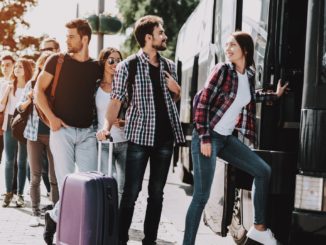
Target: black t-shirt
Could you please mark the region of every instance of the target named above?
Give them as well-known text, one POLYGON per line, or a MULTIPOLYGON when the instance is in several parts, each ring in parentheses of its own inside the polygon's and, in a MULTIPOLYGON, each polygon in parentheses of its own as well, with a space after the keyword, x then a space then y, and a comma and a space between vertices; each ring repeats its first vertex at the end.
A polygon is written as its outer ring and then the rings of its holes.
POLYGON ((154 95, 154 99, 156 115, 156 119, 155 138, 154 143, 155 145, 159 145, 173 140, 173 136, 172 129, 164 97, 163 91, 160 84, 160 68, 149 64, 149 66, 150 76, 153 88, 154 95))
MULTIPOLYGON (((96 81, 102 77, 102 72, 97 61, 90 59, 84 62, 80 62, 72 58, 67 53, 64 58, 64 62, 61 69, 55 95, 54 110, 55 115, 63 120, 67 125, 80 128, 86 128, 91 126, 93 120, 95 107, 94 94, 96 83, 96 81)), ((57 54, 47 61, 45 67, 45 71, 53 75, 54 77, 58 56, 57 54)))

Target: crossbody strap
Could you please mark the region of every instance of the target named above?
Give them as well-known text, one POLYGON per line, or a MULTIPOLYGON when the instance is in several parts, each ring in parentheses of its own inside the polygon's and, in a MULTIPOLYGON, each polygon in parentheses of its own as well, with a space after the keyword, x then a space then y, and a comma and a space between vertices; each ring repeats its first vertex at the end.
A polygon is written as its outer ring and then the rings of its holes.
POLYGON ((64 54, 62 53, 60 53, 58 59, 56 66, 56 68, 53 82, 51 90, 51 94, 50 94, 53 101, 55 94, 56 89, 58 82, 58 78, 59 80, 60 73, 64 60, 64 54))

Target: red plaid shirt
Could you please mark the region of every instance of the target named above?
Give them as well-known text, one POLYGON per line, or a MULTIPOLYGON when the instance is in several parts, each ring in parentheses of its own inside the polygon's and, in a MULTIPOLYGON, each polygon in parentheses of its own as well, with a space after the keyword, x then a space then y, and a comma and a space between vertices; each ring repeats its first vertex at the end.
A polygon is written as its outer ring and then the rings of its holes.
MULTIPOLYGON (((236 96, 238 87, 238 77, 234 65, 231 63, 218 63, 213 69, 205 84, 204 88, 198 92, 200 97, 194 115, 194 122, 200 138, 201 138, 202 142, 207 143, 211 142, 210 131, 214 129, 215 126, 223 116, 233 102, 236 96)), ((259 91, 255 91, 255 71, 250 68, 246 70, 248 77, 250 87, 251 101, 243 108, 236 126, 236 129, 253 143, 255 143, 256 137, 255 128, 256 102, 269 101, 277 100, 277 96, 273 93, 259 91)))

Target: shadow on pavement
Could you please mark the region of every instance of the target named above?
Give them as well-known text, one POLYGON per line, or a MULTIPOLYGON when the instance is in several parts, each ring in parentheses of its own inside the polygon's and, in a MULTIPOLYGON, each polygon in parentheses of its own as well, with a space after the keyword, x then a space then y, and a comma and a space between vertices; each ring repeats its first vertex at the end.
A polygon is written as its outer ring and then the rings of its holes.
MULTIPOLYGON (((134 241, 141 242, 144 236, 142 231, 133 229, 130 229, 129 232, 129 241, 134 241)), ((160 239, 157 239, 157 245, 175 245, 175 243, 169 241, 165 241, 160 239)))

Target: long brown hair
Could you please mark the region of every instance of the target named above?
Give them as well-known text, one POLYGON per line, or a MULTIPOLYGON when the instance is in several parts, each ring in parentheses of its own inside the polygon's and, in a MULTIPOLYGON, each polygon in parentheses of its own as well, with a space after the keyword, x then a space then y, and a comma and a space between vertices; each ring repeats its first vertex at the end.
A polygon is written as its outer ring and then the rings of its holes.
MULTIPOLYGON (((33 70, 32 64, 31 63, 28 59, 24 58, 20 58, 16 61, 15 66, 19 64, 17 63, 21 63, 23 66, 24 72, 24 76, 25 84, 32 78, 33 70)), ((15 96, 16 89, 17 91, 17 86, 18 80, 13 71, 13 85, 14 89, 13 93, 15 96)))
POLYGON ((231 34, 237 42, 239 45, 245 57, 245 59, 246 65, 245 63, 246 68, 250 67, 251 66, 255 67, 253 55, 254 53, 254 45, 252 37, 247 33, 245 32, 240 31, 236 31, 231 34))

